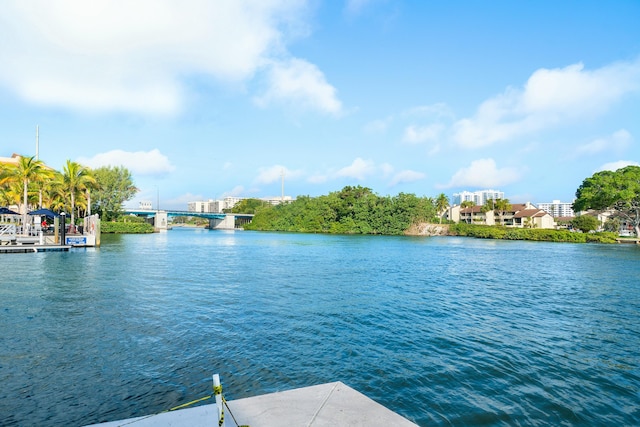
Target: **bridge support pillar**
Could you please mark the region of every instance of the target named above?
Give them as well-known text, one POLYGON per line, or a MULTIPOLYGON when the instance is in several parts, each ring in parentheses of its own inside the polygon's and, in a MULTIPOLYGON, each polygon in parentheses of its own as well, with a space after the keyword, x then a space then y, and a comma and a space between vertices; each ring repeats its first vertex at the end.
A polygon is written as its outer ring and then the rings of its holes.
POLYGON ((210 224, 209 229, 235 229, 235 214, 227 214, 224 219, 217 219, 219 218, 210 219, 210 224))
POLYGON ((154 228, 157 230, 167 230, 168 228, 168 216, 166 211, 159 211, 155 213, 154 222, 154 228))

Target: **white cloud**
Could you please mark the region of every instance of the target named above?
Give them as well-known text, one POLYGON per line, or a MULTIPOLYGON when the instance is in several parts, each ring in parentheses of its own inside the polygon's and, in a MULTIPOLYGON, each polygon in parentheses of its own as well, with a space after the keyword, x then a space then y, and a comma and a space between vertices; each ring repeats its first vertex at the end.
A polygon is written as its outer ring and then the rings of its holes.
MULTIPOLYGON (((177 196, 173 198, 169 199, 164 199, 160 200, 160 208, 167 209, 186 210, 189 202, 207 200, 202 194, 193 194, 188 192, 177 196)), ((152 200, 152 202, 155 206, 156 200, 156 195, 150 195, 152 196, 147 196, 147 200, 152 200)))
POLYGON ((133 152, 129 152, 122 150, 114 150, 107 152, 98 154, 90 158, 78 158, 78 162, 92 168, 96 168, 104 166, 122 166, 126 168, 135 175, 145 176, 146 175, 152 176, 165 175, 175 170, 175 168, 166 156, 157 149, 146 152, 142 151, 133 152))
POLYGON ((395 174, 389 185, 392 187, 396 185, 401 183, 405 183, 417 181, 425 178, 426 176, 424 173, 411 170, 404 170, 395 174))
POLYGON ((256 104, 263 107, 274 103, 292 103, 308 109, 334 114, 339 114, 343 108, 337 97, 336 89, 327 82, 323 73, 314 65, 306 61, 294 58, 284 62, 276 62, 272 63, 268 72, 269 87, 263 95, 255 98, 256 104))
POLYGON ((429 150, 427 154, 431 157, 435 156, 438 152, 439 153, 441 148, 439 144, 434 144, 429 150))
POLYGON ((627 166, 640 166, 640 163, 633 161, 623 160, 607 163, 603 165, 594 172, 606 171, 605 170, 611 171, 615 171, 621 168, 623 168, 627 166))
POLYGON ((629 146, 632 141, 632 137, 630 133, 624 129, 620 129, 609 136, 604 138, 599 138, 577 148, 577 153, 590 155, 602 152, 618 152, 623 150, 629 146))
POLYGON ((437 123, 425 126, 418 126, 414 125, 408 126, 405 130, 403 138, 404 141, 412 144, 416 144, 428 141, 437 141, 441 134, 444 129, 444 125, 437 123))
POLYGON ((301 176, 303 172, 300 170, 290 170, 283 166, 279 165, 275 165, 273 166, 259 169, 259 173, 255 180, 256 183, 263 184, 269 184, 275 182, 279 182, 284 174, 284 179, 293 179, 297 178, 301 176))
POLYGON ((503 93, 482 103, 473 117, 460 120, 454 124, 454 140, 463 147, 477 148, 512 139, 525 134, 553 127, 566 122, 593 117, 604 113, 624 96, 640 89, 640 59, 632 62, 619 62, 592 71, 584 69, 583 64, 575 64, 559 69, 540 69, 534 72, 522 89, 509 88, 503 93))
POLYGON ((383 133, 388 129, 393 120, 392 115, 383 119, 374 120, 365 124, 364 129, 366 133, 374 134, 378 134, 383 133))
POLYGON ((358 157, 353 162, 350 166, 345 167, 339 170, 336 175, 340 177, 354 178, 360 180, 364 180, 368 176, 372 175, 376 170, 375 163, 371 160, 364 160, 358 157))
POLYGON ((348 13, 352 14, 356 14, 360 13, 362 9, 370 3, 371 3, 375 0, 347 0, 346 5, 346 9, 348 13))
POLYGON ((324 183, 328 181, 328 176, 320 174, 310 176, 307 180, 307 182, 314 184, 320 184, 324 183))
POLYGON ((430 118, 443 119, 453 119, 454 115, 451 109, 447 104, 443 103, 436 103, 434 104, 417 106, 409 109, 403 112, 403 116, 414 116, 430 118))
POLYGON ((351 164, 336 171, 330 170, 323 174, 317 174, 308 178, 307 181, 314 184, 320 184, 331 180, 343 178, 350 178, 362 181, 374 175, 387 179, 391 178, 390 185, 391 186, 404 182, 410 182, 424 178, 424 174, 408 170, 399 172, 394 174, 395 168, 389 163, 385 162, 378 165, 371 159, 363 159, 358 156, 351 164))
POLYGON ((520 178, 520 174, 516 168, 506 168, 498 169, 494 160, 490 158, 472 161, 469 167, 458 170, 453 176, 448 184, 439 186, 440 188, 463 187, 497 187, 509 184, 516 181, 520 178))
POLYGON ((244 187, 239 185, 239 186, 234 187, 231 191, 223 192, 222 197, 241 197, 245 192, 245 191, 244 187))
POLYGON ((309 31, 303 21, 307 6, 303 0, 215 0, 187 0, 180 2, 165 0, 96 0, 88 2, 81 0, 8 0, 3 3, 0 18, 0 39, 8 42, 0 44, 0 84, 32 103, 58 106, 83 111, 121 111, 148 114, 172 114, 179 112, 185 102, 185 80, 191 76, 206 77, 222 82, 243 83, 272 66, 272 82, 276 87, 267 91, 270 98, 286 98, 335 113, 341 109, 333 87, 326 83, 322 74, 313 64, 290 57, 285 43, 309 31))
POLYGON ((405 127, 402 139, 405 143, 416 144, 433 141, 438 141, 446 128, 445 123, 449 126, 452 121, 454 116, 450 108, 445 103, 436 103, 436 104, 417 106, 402 112, 401 117, 408 119, 412 122, 405 127), (417 124, 416 121, 428 122, 425 124, 417 124))
POLYGON ((382 169, 383 176, 388 177, 386 176, 390 176, 393 173, 394 169, 394 168, 391 164, 387 163, 383 163, 380 167, 381 171, 382 169))

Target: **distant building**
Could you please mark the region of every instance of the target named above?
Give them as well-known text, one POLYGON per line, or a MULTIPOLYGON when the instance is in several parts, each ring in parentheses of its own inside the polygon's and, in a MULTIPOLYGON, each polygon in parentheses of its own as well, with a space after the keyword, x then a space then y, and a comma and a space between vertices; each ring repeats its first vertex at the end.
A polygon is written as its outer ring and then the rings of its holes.
MULTIPOLYGON (((19 155, 20 154, 13 153, 11 157, 0 157, 0 164, 16 166, 18 165, 20 160, 23 156, 19 155)), ((43 167, 49 170, 53 171, 54 169, 43 162, 43 167)))
POLYGON ((549 229, 557 227, 553 217, 547 212, 534 206, 529 202, 524 204, 510 204, 510 209, 501 217, 491 210, 483 212, 482 206, 477 205, 472 207, 463 208, 459 205, 455 205, 449 208, 448 213, 448 218, 456 223, 463 222, 472 224, 495 225, 503 225, 507 227, 524 228, 534 228, 549 229))
POLYGON ((139 204, 139 209, 144 210, 152 210, 152 202, 150 201, 140 201, 139 204))
POLYGON ((0 164, 12 165, 16 166, 18 163, 19 159, 21 156, 17 154, 14 153, 11 157, 0 157, 0 164))
POLYGON ((219 209, 219 205, 220 201, 210 199, 207 201, 198 201, 188 202, 187 210, 190 212, 199 213, 220 213, 222 209, 219 209))
POLYGON ((222 209, 231 209, 238 203, 245 199, 247 199, 243 197, 228 197, 230 196, 223 198, 222 209))
POLYGON ((454 193, 452 200, 454 205, 459 205, 465 201, 471 201, 477 206, 483 206, 487 200, 491 200, 504 199, 504 192, 499 191, 495 190, 482 190, 474 192, 465 191, 458 193, 454 193))
POLYGON ((274 196, 276 197, 271 197, 261 198, 260 200, 267 202, 272 205, 278 205, 282 203, 289 203, 293 200, 291 196, 274 196))
MULTIPOLYGON (((214 200, 210 199, 207 201, 198 201, 188 202, 188 206, 187 210, 190 212, 209 213, 221 213, 227 209, 232 209, 235 205, 243 200, 248 199, 247 197, 226 197, 222 200, 214 200)), ((283 202, 288 203, 293 200, 291 196, 259 198, 261 200, 271 204, 272 205, 277 205, 283 203, 283 202)))
POLYGON ((560 202, 560 200, 554 200, 550 203, 536 203, 537 207, 547 212, 555 218, 564 217, 575 217, 575 214, 572 208, 572 203, 568 203, 560 202))

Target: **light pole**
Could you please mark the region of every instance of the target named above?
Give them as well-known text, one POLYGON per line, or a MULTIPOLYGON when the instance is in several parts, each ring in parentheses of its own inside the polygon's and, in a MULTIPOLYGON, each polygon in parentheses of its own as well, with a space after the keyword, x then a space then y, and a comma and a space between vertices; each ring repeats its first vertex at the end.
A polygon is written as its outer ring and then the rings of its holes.
POLYGON ((64 245, 65 243, 66 229, 66 214, 65 212, 61 212, 60 214, 61 222, 61 245, 64 245))

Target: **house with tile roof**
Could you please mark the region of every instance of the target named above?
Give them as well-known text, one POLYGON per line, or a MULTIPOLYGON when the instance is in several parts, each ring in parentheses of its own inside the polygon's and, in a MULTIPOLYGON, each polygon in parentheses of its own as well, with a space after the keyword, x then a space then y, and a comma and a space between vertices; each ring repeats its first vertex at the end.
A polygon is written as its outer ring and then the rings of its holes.
POLYGON ((556 224, 553 217, 547 212, 527 202, 524 204, 511 204, 511 209, 503 214, 501 219, 494 211, 483 212, 482 206, 477 206, 462 208, 458 205, 449 208, 448 214, 448 218, 456 223, 465 222, 471 224, 494 225, 503 225, 507 227, 526 228, 544 228, 549 229, 556 228, 556 224))
POLYGON ((539 228, 543 229, 552 228, 556 228, 556 224, 554 218, 547 212, 541 209, 535 208, 526 208, 513 213, 511 226, 521 228, 539 228))

